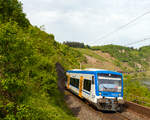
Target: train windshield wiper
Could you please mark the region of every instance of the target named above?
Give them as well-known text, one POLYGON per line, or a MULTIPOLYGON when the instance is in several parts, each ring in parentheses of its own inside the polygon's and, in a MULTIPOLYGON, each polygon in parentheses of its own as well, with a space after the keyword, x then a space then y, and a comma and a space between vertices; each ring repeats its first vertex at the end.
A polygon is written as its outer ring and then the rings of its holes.
POLYGON ((104 89, 108 89, 109 88, 105 87, 102 83, 104 89))

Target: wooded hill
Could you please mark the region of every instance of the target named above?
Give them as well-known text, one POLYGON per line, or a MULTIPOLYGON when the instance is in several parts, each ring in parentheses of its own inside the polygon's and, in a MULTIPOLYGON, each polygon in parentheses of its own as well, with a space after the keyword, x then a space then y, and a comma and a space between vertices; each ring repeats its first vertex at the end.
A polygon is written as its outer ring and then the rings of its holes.
POLYGON ((39 28, 31 25, 25 15, 22 11, 22 4, 16 0, 1 0, 0 3, 0 57, 0 119, 23 120, 54 120, 75 119, 67 108, 64 102, 63 95, 58 91, 57 86, 57 75, 55 65, 58 62, 62 64, 65 69, 75 68, 79 68, 79 62, 85 59, 84 58, 81 53, 65 45, 63 45, 55 41, 55 38, 53 34, 49 34, 43 31, 39 28))

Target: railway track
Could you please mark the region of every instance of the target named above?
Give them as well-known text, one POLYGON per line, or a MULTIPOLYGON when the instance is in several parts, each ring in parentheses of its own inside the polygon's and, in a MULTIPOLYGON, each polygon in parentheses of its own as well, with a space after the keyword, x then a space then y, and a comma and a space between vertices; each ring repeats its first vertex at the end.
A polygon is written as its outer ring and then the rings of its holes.
POLYGON ((117 118, 119 120, 132 120, 126 116, 125 116, 118 112, 116 112, 116 113, 112 115, 112 114, 107 115, 110 116, 108 117, 115 120, 117 118))
POLYGON ((127 102, 127 105, 128 107, 123 113, 113 112, 114 113, 110 112, 108 113, 96 110, 96 109, 87 102, 83 100, 82 100, 77 96, 76 96, 69 91, 64 89, 65 88, 64 81, 65 76, 65 72, 62 66, 58 63, 56 64, 56 68, 58 75, 58 87, 61 92, 65 93, 65 100, 68 106, 74 114, 77 117, 81 120, 150 120, 150 109, 148 109, 132 103, 131 102, 127 102))
POLYGON ((73 108, 77 106, 78 103, 79 105, 78 109, 79 108, 81 108, 77 111, 79 112, 76 111, 77 114, 74 115, 79 118, 81 120, 149 120, 149 118, 145 118, 141 117, 137 114, 133 112, 125 110, 125 111, 121 113, 117 112, 106 112, 98 111, 94 106, 90 105, 87 101, 80 99, 80 98, 69 91, 67 90, 65 90, 65 96, 71 97, 69 98, 73 100, 72 101, 70 99, 69 104, 70 104, 69 109, 71 105, 71 107, 72 112, 74 113, 74 109, 73 108), (73 105, 72 107, 71 104, 71 103, 72 102, 73 105), (75 105, 74 103, 75 101, 75 105))

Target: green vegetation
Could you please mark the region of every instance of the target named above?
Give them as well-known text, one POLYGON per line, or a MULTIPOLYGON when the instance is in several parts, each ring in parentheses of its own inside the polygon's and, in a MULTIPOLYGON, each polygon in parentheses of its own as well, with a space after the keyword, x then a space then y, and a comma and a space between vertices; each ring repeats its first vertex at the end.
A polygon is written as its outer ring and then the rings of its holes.
POLYGON ((77 48, 90 48, 90 46, 86 45, 83 44, 85 43, 75 42, 67 41, 62 43, 70 47, 77 48))
MULTIPOLYGON (((117 59, 112 58, 110 55, 110 58, 108 54, 102 54, 101 51, 97 50, 94 49, 93 51, 90 47, 90 49, 86 48, 87 49, 83 48, 74 48, 79 51, 83 54, 91 57, 97 60, 102 62, 104 65, 104 63, 106 64, 106 62, 110 64, 108 66, 107 64, 107 68, 105 68, 106 66, 103 68, 104 69, 115 69, 112 67, 116 66, 115 67, 121 68, 122 71, 127 72, 131 71, 133 69, 129 68, 128 67, 128 66, 121 64, 124 62, 122 62, 117 59)), ((94 66, 93 65, 92 63, 87 63, 83 64, 83 67, 85 68, 87 67, 96 67, 96 63, 94 66)))
MULTIPOLYGON (((105 53, 109 53, 111 56, 115 58, 113 61, 113 59, 107 62, 109 62, 111 61, 114 65, 119 67, 120 68, 125 72, 130 72, 127 66, 122 65, 122 63, 126 63, 130 65, 133 69, 133 70, 137 71, 135 74, 135 72, 129 75, 125 75, 124 78, 124 99, 128 100, 129 101, 135 102, 142 105, 146 106, 150 106, 150 92, 148 88, 140 83, 138 80, 139 80, 149 76, 148 75, 146 72, 137 72, 140 70, 146 70, 145 68, 149 69, 148 68, 150 60, 150 54, 149 56, 150 50, 150 46, 145 46, 140 48, 139 50, 131 48, 115 45, 108 45, 104 46, 96 46, 89 48, 91 49, 75 48, 78 50, 83 54, 90 56, 93 58, 95 58, 98 60, 102 61, 106 61, 106 58, 102 57, 104 56, 97 53, 98 51, 99 50, 105 53), (141 65, 141 67, 137 66, 137 64, 141 65), (146 66, 147 64, 147 68, 146 66)), ((91 68, 90 64, 86 64, 89 65, 91 68)))
MULTIPOLYGON (((85 61, 85 57, 83 57, 82 53, 86 53, 87 55, 92 56, 100 60, 107 60, 88 49, 76 50, 67 46, 68 45, 63 45, 55 41, 55 38, 53 34, 49 34, 43 31, 39 28, 35 26, 32 26, 22 11, 22 4, 16 0, 1 0, 0 5, 0 64, 0 119, 9 120, 29 120, 27 119, 36 120, 66 120, 75 119, 72 114, 67 108, 64 101, 64 96, 58 91, 57 86, 57 74, 55 68, 55 64, 59 61, 66 70, 72 68, 79 68, 79 62, 85 61)), ((115 47, 111 46, 109 47, 103 46, 97 48, 105 52, 109 53, 120 61, 125 62, 129 62, 130 66, 135 66, 135 63, 143 64, 141 65, 146 66, 145 60, 141 59, 144 56, 148 59, 147 55, 150 49, 146 47, 140 48, 140 53, 136 50, 131 50, 130 48, 122 47, 115 47)), ((143 91, 145 96, 148 95, 147 90, 143 87, 139 87, 138 82, 135 87, 136 89, 139 88, 143 91)), ((130 87, 125 87, 125 95, 128 92, 133 91, 130 87)), ((128 79, 125 84, 131 83, 128 79)), ((117 62, 115 63, 119 65, 121 63, 117 62)), ((94 46, 92 49, 96 49, 94 46)), ((141 93, 136 95, 142 95, 141 93)))
POLYGON ((133 75, 126 75, 126 76, 124 76, 125 79, 124 79, 124 99, 128 100, 128 101, 131 101, 145 106, 149 106, 150 107, 150 90, 145 86, 144 85, 141 85, 141 83, 137 80, 139 77, 141 78, 143 76, 144 77, 145 75, 144 76, 143 75, 141 76, 141 75, 133 74, 133 75))
POLYGON ((121 62, 119 60, 115 59, 113 62, 113 64, 120 68, 121 68, 122 71, 126 72, 130 72, 132 70, 130 70, 125 66, 123 66, 121 62))
MULTIPOLYGON (((103 46, 94 46, 90 48, 95 51, 96 50, 100 50, 103 52, 108 53, 113 57, 115 58, 114 63, 115 65, 119 67, 123 70, 129 72, 129 71, 121 66, 121 63, 127 63, 136 71, 138 71, 143 70, 141 71, 149 70, 148 65, 149 67, 150 59, 150 54, 149 56, 150 50, 150 46, 145 46, 140 48, 139 50, 122 46, 116 45, 107 45, 103 46)), ((125 75, 124 78, 124 98, 129 101, 135 102, 139 104, 145 105, 146 106, 150 106, 150 92, 148 88, 140 83, 138 80, 139 79, 145 78, 149 74, 141 73, 134 73, 136 74, 125 75)))
POLYGON ((26 17, 25 13, 22 12, 22 6, 21 2, 18 2, 18 0, 1 0, 0 3, 0 22, 5 23, 11 20, 14 21, 16 21, 17 22, 19 26, 23 27, 27 27, 31 24, 30 23, 28 19, 26 19, 25 15, 26 17))
POLYGON ((107 60, 93 51, 89 49, 85 49, 81 48, 79 49, 78 47, 77 51, 78 50, 83 54, 90 56, 99 60, 106 61, 107 61, 107 60))
POLYGON ((140 48, 139 51, 141 57, 145 59, 150 61, 150 46, 144 46, 140 48))
POLYGON ((58 61, 63 65, 65 69, 75 68, 79 68, 79 62, 85 59, 84 58, 81 53, 65 45, 58 43, 54 40, 54 35, 45 32, 41 30, 37 27, 31 26, 26 18, 24 13, 22 13, 22 8, 21 4, 16 0, 12 0, 4 1, 4 0, 0 2, 0 9, 5 9, 1 14, 0 20, 1 24, 0 29, 0 87, 0 119, 8 120, 26 120, 30 119, 35 120, 60 120, 75 119, 67 108, 64 101, 64 96, 58 91, 57 86, 57 74, 55 69, 55 65, 58 61))
POLYGON ((121 62, 125 62, 127 63, 137 71, 140 70, 145 70, 145 68, 146 68, 148 64, 146 60, 147 59, 143 59, 143 56, 147 57, 148 54, 146 52, 146 56, 144 53, 144 48, 139 51, 140 50, 135 49, 122 46, 116 45, 106 45, 102 46, 95 46, 91 47, 91 49, 96 50, 101 50, 103 52, 109 53, 111 56, 115 58, 121 62))

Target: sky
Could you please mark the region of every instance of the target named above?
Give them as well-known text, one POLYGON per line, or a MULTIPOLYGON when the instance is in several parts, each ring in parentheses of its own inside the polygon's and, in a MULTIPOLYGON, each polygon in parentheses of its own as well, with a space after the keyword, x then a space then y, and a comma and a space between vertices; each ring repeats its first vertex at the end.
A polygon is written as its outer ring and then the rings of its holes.
POLYGON ((45 30, 46 32, 54 34, 56 41, 60 42, 67 41, 71 41, 82 42, 89 45, 99 45, 114 44, 121 45, 138 48, 146 45, 150 45, 150 39, 130 45, 130 43, 136 43, 136 41, 143 40, 150 37, 150 0, 20 0, 23 4, 23 10, 26 14, 32 25, 40 26, 44 25, 45 30), (139 18, 135 21, 123 28, 116 32, 115 31, 120 27, 126 24, 139 16, 143 15, 144 13, 148 13, 147 14, 139 18))

